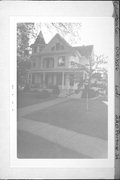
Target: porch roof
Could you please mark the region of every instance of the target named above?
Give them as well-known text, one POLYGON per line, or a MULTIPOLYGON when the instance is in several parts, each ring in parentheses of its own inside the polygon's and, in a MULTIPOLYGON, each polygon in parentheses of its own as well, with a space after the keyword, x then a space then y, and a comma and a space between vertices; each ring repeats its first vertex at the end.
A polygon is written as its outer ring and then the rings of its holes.
POLYGON ((87 46, 79 46, 73 47, 74 49, 78 51, 81 55, 82 56, 88 57, 92 55, 93 49, 93 45, 89 45, 87 46))
POLYGON ((32 73, 37 72, 85 72, 87 71, 83 68, 63 68, 59 69, 61 68, 57 69, 58 68, 54 69, 49 69, 45 68, 47 69, 31 69, 27 71, 32 73))

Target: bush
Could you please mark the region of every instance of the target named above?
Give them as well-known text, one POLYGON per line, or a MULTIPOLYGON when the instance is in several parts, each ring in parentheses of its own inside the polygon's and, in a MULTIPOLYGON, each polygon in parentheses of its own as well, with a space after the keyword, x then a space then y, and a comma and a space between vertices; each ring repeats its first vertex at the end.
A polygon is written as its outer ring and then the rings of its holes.
POLYGON ((39 88, 40 86, 40 84, 33 84, 32 83, 31 88, 39 88))
POLYGON ((60 93, 59 87, 57 86, 55 86, 51 89, 53 89, 52 93, 54 94, 52 95, 59 95, 60 93))
POLYGON ((36 97, 37 98, 45 99, 46 98, 50 97, 50 93, 46 90, 43 90, 37 94, 36 97))
POLYGON ((51 84, 50 84, 46 86, 48 87, 46 88, 50 89, 54 89, 55 86, 51 84))
POLYGON ((24 90, 25 92, 30 90, 29 84, 26 84, 24 88, 24 90))
POLYGON ((91 98, 99 96, 98 95, 98 91, 96 91, 92 89, 86 90, 88 89, 84 89, 82 94, 82 98, 86 98, 88 93, 88 98, 91 98))
POLYGON ((76 89, 75 92, 75 94, 79 94, 80 90, 78 89, 76 89))

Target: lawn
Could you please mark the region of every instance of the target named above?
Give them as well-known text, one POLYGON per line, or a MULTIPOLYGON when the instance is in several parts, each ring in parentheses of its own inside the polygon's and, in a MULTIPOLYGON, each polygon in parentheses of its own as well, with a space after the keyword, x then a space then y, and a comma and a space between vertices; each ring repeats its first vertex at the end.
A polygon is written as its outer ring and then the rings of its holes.
POLYGON ((89 100, 89 107, 87 112, 86 104, 86 100, 84 99, 76 99, 74 100, 70 100, 66 102, 58 104, 59 105, 52 106, 41 111, 37 111, 31 114, 25 116, 25 118, 31 119, 35 121, 38 121, 48 123, 53 125, 71 130, 88 135, 95 137, 101 138, 102 139, 107 140, 108 136, 108 109, 106 104, 104 103, 99 99, 93 100, 89 100))
POLYGON ((35 104, 36 104, 47 101, 57 98, 55 97, 54 97, 50 95, 51 96, 45 96, 43 98, 40 94, 40 92, 31 92, 27 93, 23 92, 18 92, 17 95, 17 108, 21 108, 35 104))
POLYGON ((18 131, 17 146, 17 157, 20 158, 72 158, 87 158, 87 159, 90 157, 86 157, 88 156, 76 152, 69 149, 63 147, 54 143, 48 141, 39 136, 34 135, 30 133, 22 131, 18 131))

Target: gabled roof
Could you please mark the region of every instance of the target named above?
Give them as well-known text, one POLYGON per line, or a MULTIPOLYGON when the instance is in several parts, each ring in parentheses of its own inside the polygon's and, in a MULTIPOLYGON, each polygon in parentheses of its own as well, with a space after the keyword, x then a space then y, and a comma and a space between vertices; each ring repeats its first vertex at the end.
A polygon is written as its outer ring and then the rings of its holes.
POLYGON ((46 44, 43 36, 42 32, 41 30, 34 43, 35 44, 30 45, 32 46, 30 47, 40 45, 45 45, 46 44))
POLYGON ((86 46, 81 46, 73 47, 74 49, 78 51, 81 55, 81 56, 85 56, 86 57, 91 56, 93 49, 93 45, 90 45, 86 46))
POLYGON ((73 47, 61 36, 59 36, 61 35, 57 33, 53 38, 57 37, 58 38, 66 45, 70 47, 71 48, 73 47))
POLYGON ((78 46, 74 47, 69 44, 61 35, 57 33, 49 42, 50 43, 46 44, 43 36, 42 32, 41 30, 34 43, 35 44, 33 44, 29 47, 40 45, 45 45, 42 51, 42 53, 46 53, 44 52, 48 50, 47 49, 49 46, 54 40, 55 39, 57 38, 58 39, 71 51, 69 52, 74 52, 78 53, 78 55, 82 56, 87 57, 91 56, 93 49, 93 45, 82 46, 78 46))
POLYGON ((70 51, 74 51, 73 47, 62 37, 61 38, 60 34, 57 33, 49 42, 43 50, 42 52, 43 54, 46 50, 47 52, 47 49, 52 42, 56 39, 59 39, 70 51))

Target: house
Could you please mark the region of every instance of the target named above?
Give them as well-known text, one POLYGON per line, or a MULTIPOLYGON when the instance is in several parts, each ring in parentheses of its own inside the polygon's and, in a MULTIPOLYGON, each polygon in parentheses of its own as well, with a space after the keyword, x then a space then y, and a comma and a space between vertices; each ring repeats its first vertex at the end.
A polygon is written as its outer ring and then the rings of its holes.
POLYGON ((84 67, 85 67, 93 57, 93 47, 92 45, 86 46, 73 47, 62 37, 58 34, 55 35, 48 44, 46 44, 43 36, 42 32, 40 32, 35 41, 31 46, 32 50, 31 59, 31 67, 28 73, 28 79, 31 90, 32 89, 36 88, 40 90, 45 89, 50 89, 54 86, 58 86, 61 91, 66 90, 73 89, 73 90, 77 89, 77 85, 85 80, 87 74, 84 67))

